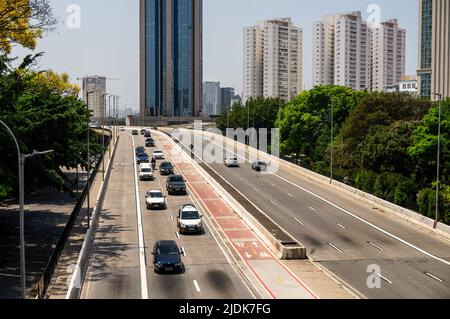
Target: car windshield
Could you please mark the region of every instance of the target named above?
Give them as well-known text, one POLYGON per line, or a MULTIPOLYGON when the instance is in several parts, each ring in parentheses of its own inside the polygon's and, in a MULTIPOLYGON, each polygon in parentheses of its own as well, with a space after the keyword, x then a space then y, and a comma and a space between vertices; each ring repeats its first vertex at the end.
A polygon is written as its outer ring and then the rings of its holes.
POLYGON ((146 154, 142 154, 142 153, 137 156, 140 158, 148 158, 148 155, 146 154))
POLYGON ((196 211, 185 211, 187 212, 182 212, 182 214, 181 219, 186 220, 195 220, 200 219, 200 214, 196 211))
POLYGON ((151 192, 153 193, 149 193, 149 196, 152 198, 163 198, 163 194, 160 192, 151 192))
POLYGON ((173 176, 170 178, 170 182, 174 182, 179 183, 184 182, 183 178, 180 176, 173 176))
POLYGON ((172 166, 172 164, 170 163, 163 163, 162 162, 161 167, 166 168, 171 168, 172 166))
POLYGON ((149 168, 145 168, 140 171, 143 173, 150 173, 153 171, 149 168))
POLYGON ((179 251, 177 246, 173 245, 167 245, 165 246, 160 246, 158 250, 158 254, 161 255, 166 255, 172 256, 179 255, 179 251))

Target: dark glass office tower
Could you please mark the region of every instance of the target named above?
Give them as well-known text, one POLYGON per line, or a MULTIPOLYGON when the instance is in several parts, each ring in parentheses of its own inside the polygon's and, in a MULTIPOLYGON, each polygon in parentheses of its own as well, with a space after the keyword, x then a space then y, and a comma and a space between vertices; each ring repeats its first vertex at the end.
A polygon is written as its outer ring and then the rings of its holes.
POLYGON ((200 116, 202 89, 202 0, 140 0, 140 98, 141 116, 200 116))
POLYGON ((437 100, 436 92, 444 97, 450 97, 450 0, 419 0, 419 67, 418 71, 419 81, 419 91, 421 96, 428 99, 437 100))

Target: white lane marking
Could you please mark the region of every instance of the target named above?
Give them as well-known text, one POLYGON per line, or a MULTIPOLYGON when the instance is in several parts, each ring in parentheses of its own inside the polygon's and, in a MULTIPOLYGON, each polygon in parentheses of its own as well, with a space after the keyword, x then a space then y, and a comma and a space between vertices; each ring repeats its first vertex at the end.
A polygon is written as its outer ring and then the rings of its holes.
POLYGON ((194 280, 193 282, 196 290, 200 293, 201 291, 198 283, 197 280, 194 280))
MULTIPOLYGON (((281 179, 297 188, 302 190, 307 193, 313 196, 334 207, 350 216, 351 216, 365 224, 396 240, 413 249, 423 254, 443 263, 450 266, 450 261, 447 261, 428 252, 422 249, 383 229, 350 212, 342 208, 337 205, 332 203, 324 198, 296 184, 277 174, 272 174, 280 179, 281 179)), ((218 144, 212 141, 212 143, 224 149, 223 145, 218 144)), ((250 163, 251 162, 237 154, 234 155, 241 158, 250 163)))
POLYGON ((372 246, 381 251, 385 250, 384 249, 372 242, 368 241, 367 243, 372 246))
POLYGON ((339 223, 337 223, 338 226, 343 229, 346 230, 346 227, 343 225, 339 223))
POLYGON ((177 230, 176 235, 177 239, 180 239, 180 234, 177 230))
POLYGON ((377 274, 379 277, 390 284, 393 284, 393 282, 388 279, 380 274, 377 274))
POLYGON ((139 250, 140 264, 141 291, 142 299, 149 299, 148 294, 147 280, 146 261, 145 243, 144 239, 143 224, 142 214, 141 210, 140 201, 139 186, 137 172, 137 165, 135 155, 135 142, 134 137, 132 137, 133 145, 133 158, 135 158, 134 163, 135 190, 136 206, 138 233, 139 250))
POLYGON ((257 193, 258 191, 258 189, 254 187, 251 188, 254 189, 257 193))
POLYGON ((443 280, 436 276, 428 272, 426 272, 426 275, 436 280, 437 281, 438 281, 442 283, 444 283, 444 280, 443 280))
POLYGON ((289 196, 292 198, 294 198, 296 197, 291 194, 289 192, 288 195, 289 196))
POLYGON ((309 209, 314 212, 316 212, 318 211, 314 208, 310 206, 309 209))
POLYGON ((278 208, 280 208, 280 206, 272 200, 271 199, 271 203, 277 207, 278 208))
POLYGON ((293 219, 302 226, 304 226, 304 223, 299 220, 300 219, 294 218, 293 219))
POLYGON ((181 247, 182 252, 184 257, 187 257, 187 255, 186 251, 184 247, 181 247))
POLYGON ((172 214, 169 215, 172 221, 174 220, 174 218, 172 214))
POLYGON ((341 253, 343 253, 343 250, 342 250, 336 246, 329 242, 327 244, 334 249, 341 253))

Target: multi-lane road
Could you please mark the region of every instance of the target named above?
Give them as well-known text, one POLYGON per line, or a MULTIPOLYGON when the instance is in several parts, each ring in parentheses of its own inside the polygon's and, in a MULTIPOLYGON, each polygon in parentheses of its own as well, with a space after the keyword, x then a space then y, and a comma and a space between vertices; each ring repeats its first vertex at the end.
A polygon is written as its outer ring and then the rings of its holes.
MULTIPOLYGON (((252 171, 247 150, 239 168, 228 168, 221 162, 207 164, 218 174, 265 214, 307 248, 310 260, 361 298, 450 298, 450 242, 414 225, 377 210, 368 204, 326 185, 307 178, 296 169, 282 163, 275 174, 263 174, 252 171)), ((215 234, 220 232, 208 221, 205 234, 198 236, 183 236, 177 233, 176 216, 180 204, 199 204, 199 193, 209 200, 212 191, 204 191, 202 184, 189 183, 189 194, 185 196, 168 196, 165 187, 166 177, 156 173, 156 180, 149 182, 138 181, 134 148, 145 144, 142 136, 132 136, 129 131, 122 133, 111 179, 108 186, 86 278, 82 291, 82 298, 119 298, 184 299, 208 298, 229 299, 258 297, 258 287, 250 282, 230 259, 227 249, 215 234), (176 240, 185 253, 183 259, 187 272, 177 275, 158 275, 153 272, 151 250, 157 240, 176 240), (150 211, 145 208, 145 192, 151 189, 162 190, 168 200, 168 209, 163 211, 150 211)), ((307 298, 316 296, 281 264, 273 259, 268 252, 262 251, 268 258, 257 261, 243 260, 265 287, 264 278, 266 272, 266 283, 275 282, 270 276, 271 269, 282 269, 278 277, 287 282, 286 286, 277 286, 263 297, 297 296, 307 298), (277 266, 267 270, 261 266, 270 262, 277 266), (289 286, 293 293, 285 294, 289 286)), ((221 142, 222 138, 217 138, 212 144, 226 156, 236 151, 232 141, 221 142)), ((163 149, 168 157, 167 149, 178 148, 161 133, 155 133, 158 148, 163 149)), ((211 150, 211 140, 201 131, 191 131, 200 139, 203 148, 211 150)), ((235 216, 219 216, 218 223, 235 233, 230 222, 235 216)), ((239 240, 243 242, 230 241, 236 252, 247 241, 254 243, 255 239, 239 240)), ((195 171, 183 171, 196 181, 195 171)), ((252 232, 242 230, 246 226, 241 223, 239 234, 252 232)), ((227 211, 223 205, 220 215, 227 211)), ((209 205, 217 204, 213 198, 209 205)))
MULTIPOLYGON (((372 298, 450 298, 450 242, 431 234, 425 230, 381 212, 349 195, 313 181, 288 166, 281 165, 276 174, 263 175, 252 170, 249 161, 237 168, 228 168, 222 163, 213 163, 209 164, 218 174, 237 189, 263 212, 308 248, 308 254, 311 260, 329 271, 359 293, 361 297, 372 298), (371 278, 369 272, 379 268, 380 274, 376 271, 381 287, 374 287, 368 280, 378 283, 377 278, 371 278)), ((238 152, 231 141, 221 142, 221 137, 212 142, 203 131, 195 131, 196 136, 201 137, 204 149, 212 149, 211 144, 224 153, 224 157, 238 152)), ((245 157, 239 160, 244 161, 250 157, 247 152, 245 157)))
MULTIPOLYGON (((93 299, 137 299, 141 298, 160 299, 247 299, 255 297, 245 282, 227 259, 222 249, 216 241, 207 225, 205 234, 196 236, 183 236, 177 233, 176 216, 180 205, 194 203, 191 196, 168 196, 165 185, 166 178, 156 172, 156 180, 148 182, 138 181, 135 160, 135 146, 145 145, 143 136, 131 136, 130 132, 123 132, 119 144, 111 178, 107 191, 94 244, 94 246, 82 292, 82 298, 93 299), (172 275, 159 275, 154 273, 151 252, 154 245, 159 240, 175 240, 185 253, 183 259, 186 269, 185 273, 172 275), (162 190, 168 201, 168 210, 148 211, 145 204, 145 193, 151 189, 162 190)), ((151 156, 151 149, 147 151, 151 156)))

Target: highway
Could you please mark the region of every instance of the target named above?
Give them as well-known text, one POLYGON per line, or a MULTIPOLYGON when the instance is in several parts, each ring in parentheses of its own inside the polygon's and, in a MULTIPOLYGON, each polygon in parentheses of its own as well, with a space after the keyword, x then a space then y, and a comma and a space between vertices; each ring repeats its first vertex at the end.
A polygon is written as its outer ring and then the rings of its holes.
MULTIPOLYGON (((307 247, 310 259, 327 270, 352 289, 357 291, 362 298, 426 298, 437 299, 450 297, 450 242, 439 238, 416 226, 377 211, 372 207, 331 187, 327 187, 306 178, 294 169, 282 165, 277 174, 263 175, 252 170, 249 161, 239 168, 228 168, 222 163, 208 164, 212 168, 260 209, 295 238, 307 247), (381 287, 373 288, 367 284, 369 276, 368 269, 370 265, 377 265, 381 271, 378 277, 381 287)), ((214 142, 224 152, 233 153, 234 145, 214 142)), ((202 136, 204 150, 210 143, 200 130, 195 132, 196 136, 202 136)))
MULTIPOLYGON (((156 174, 156 179, 150 182, 138 181, 134 153, 135 146, 144 146, 144 138, 140 136, 131 136, 130 132, 121 132, 121 138, 110 182, 108 187, 88 269, 82 292, 82 298, 89 299, 250 299, 255 297, 227 259, 223 251, 207 227, 205 234, 197 236, 183 236, 177 233, 176 218, 178 207, 183 204, 193 203, 191 196, 168 196, 165 187, 166 178, 156 174), (183 259, 186 269, 185 274, 161 275, 154 273, 151 252, 154 245, 159 240, 175 240, 185 253, 183 259), (151 189, 162 190, 168 199, 168 209, 164 211, 147 211, 145 203, 145 192, 151 189)), ((152 151, 147 148, 147 152, 150 156, 152 151)))

